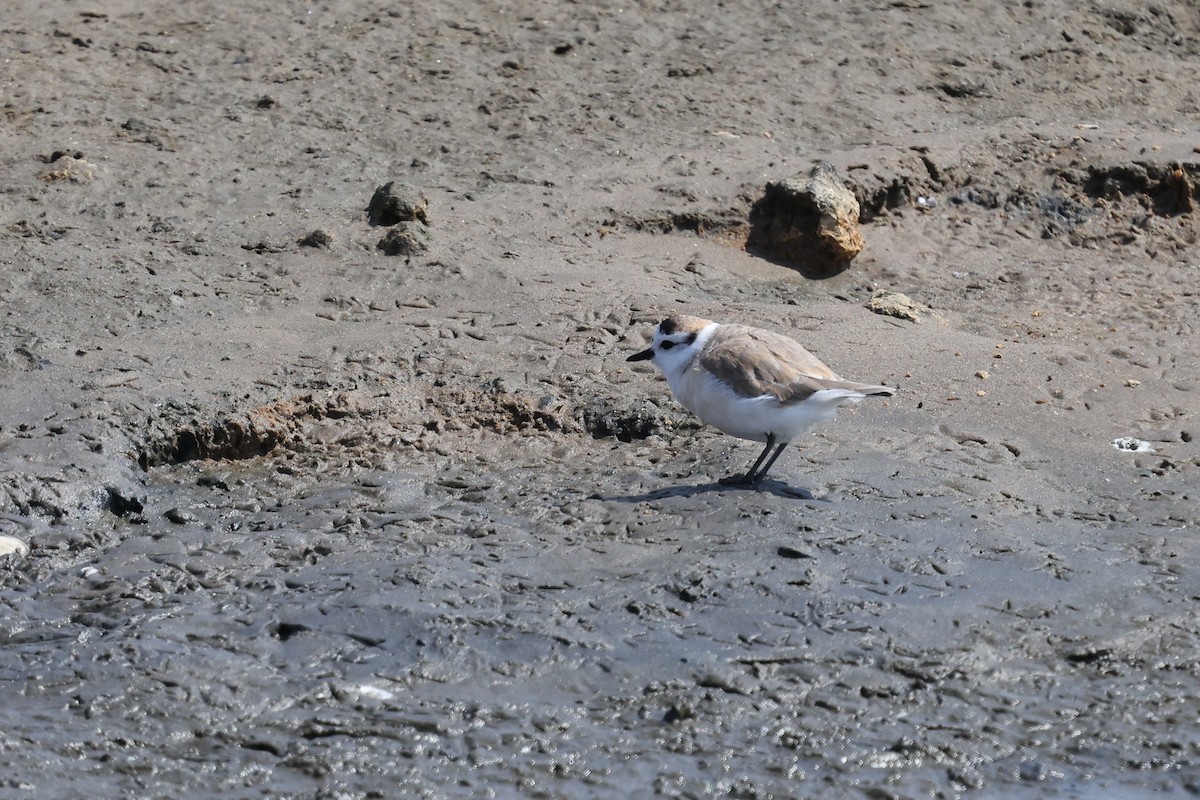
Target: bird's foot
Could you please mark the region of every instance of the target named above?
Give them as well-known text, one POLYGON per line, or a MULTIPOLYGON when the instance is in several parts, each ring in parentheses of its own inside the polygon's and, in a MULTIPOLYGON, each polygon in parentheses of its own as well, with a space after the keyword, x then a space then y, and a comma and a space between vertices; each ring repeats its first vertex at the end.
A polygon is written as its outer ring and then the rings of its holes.
POLYGON ((750 473, 732 475, 721 478, 717 481, 721 485, 735 487, 752 487, 757 486, 762 477, 750 473))

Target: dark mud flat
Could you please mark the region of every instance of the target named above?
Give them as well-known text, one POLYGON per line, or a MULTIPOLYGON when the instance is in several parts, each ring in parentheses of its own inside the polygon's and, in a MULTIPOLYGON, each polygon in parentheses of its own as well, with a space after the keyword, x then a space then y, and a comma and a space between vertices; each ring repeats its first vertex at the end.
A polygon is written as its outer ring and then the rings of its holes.
POLYGON ((1200 444, 1197 316, 1200 136, 1190 75, 1200 60, 1200 21, 1191 5, 818 3, 798 8, 733 3, 704 13, 669 5, 384 6, 339 2, 282 10, 273 5, 17 2, 0 25, 6 71, 0 212, 0 530, 29 551, 0 557, 0 797, 544 797, 1185 798, 1200 795, 1200 444), (785 330, 847 376, 903 387, 895 399, 850 410, 788 451, 761 492, 728 490, 715 483, 758 450, 695 425, 652 371, 624 363, 663 315, 678 311, 785 330), (866 249, 846 270, 820 277, 746 253, 747 224, 765 183, 803 173, 828 160, 857 197, 866 249), (376 189, 391 180, 413 187, 406 217, 367 213, 376 189), (909 295, 920 321, 877 315, 865 307, 879 289, 909 295))

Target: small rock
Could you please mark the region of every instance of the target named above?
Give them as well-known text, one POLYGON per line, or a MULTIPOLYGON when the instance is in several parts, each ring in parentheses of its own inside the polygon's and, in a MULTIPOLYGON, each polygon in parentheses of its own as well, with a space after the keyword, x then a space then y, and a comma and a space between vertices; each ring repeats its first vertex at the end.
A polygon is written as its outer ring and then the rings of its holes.
POLYGON ((65 156, 69 156, 78 159, 83 159, 84 155, 82 151, 78 150, 57 150, 49 155, 42 155, 38 158, 45 163, 49 164, 57 161, 65 156))
POLYGON ((755 204, 750 214, 751 231, 746 245, 749 249, 762 251, 766 256, 815 274, 838 272, 863 250, 864 241, 859 225, 860 206, 853 193, 844 185, 831 164, 820 161, 807 177, 797 176, 784 181, 768 183, 763 196, 755 204))
POLYGON ((1177 213, 1185 214, 1191 212, 1194 207, 1192 197, 1194 189, 1186 171, 1179 165, 1171 171, 1165 178, 1165 183, 1170 194, 1173 210, 1177 213))
POLYGON ((883 290, 877 290, 864 307, 875 313, 905 319, 916 323, 920 322, 920 306, 905 294, 883 290))
POLYGON ((154 146, 161 150, 174 150, 174 144, 170 137, 157 126, 141 118, 132 117, 121 124, 121 128, 126 131, 132 141, 146 143, 154 146))
POLYGON ((54 161, 54 168, 40 175, 41 180, 48 183, 66 181, 74 183, 89 183, 95 178, 96 165, 84 159, 71 156, 62 156, 54 161))
POLYGON ((947 776, 951 781, 962 785, 969 789, 975 789, 980 788, 983 784, 983 780, 979 772, 975 768, 968 764, 960 764, 948 767, 947 772, 947 776))
POLYGON ((1129 388, 1135 388, 1141 385, 1141 381, 1136 379, 1127 379, 1124 383, 1125 386, 1129 388))
POLYGON ((197 478, 197 485, 204 487, 227 491, 229 490, 229 485, 224 476, 214 473, 206 473, 197 478))
POLYGON ((246 242, 241 245, 242 249, 255 252, 259 254, 272 254, 286 251, 286 246, 265 240, 264 238, 256 242, 246 242))
POLYGON ((682 721, 692 719, 697 715, 695 709, 691 704, 686 701, 679 701, 671 704, 663 716, 663 723, 672 724, 682 721))
POLYGON ((182 525, 192 523, 197 521, 197 517, 189 511, 175 507, 166 511, 164 516, 173 523, 182 525))
POLYGON ((986 370, 978 370, 975 374, 978 379, 985 380, 990 377, 990 373, 986 370))
POLYGON ((399 223, 385 234, 376 246, 387 255, 398 255, 409 256, 418 255, 428 250, 428 235, 422 227, 409 223, 399 223))
POLYGON ((127 486, 123 487, 114 484, 105 486, 107 497, 106 507, 113 514, 133 519, 138 518, 144 508, 146 501, 146 497, 127 486))
POLYGON ((1018 770, 1019 777, 1023 781, 1036 783, 1045 780, 1048 774, 1044 765, 1036 761, 1028 761, 1022 763, 1018 770))
POLYGON ((131 133, 144 134, 152 133, 155 127, 145 120, 138 117, 132 117, 121 124, 121 128, 131 133))
POLYGON ((719 689, 729 694, 748 695, 754 695, 758 687, 753 679, 746 675, 725 666, 714 666, 714 667, 697 675, 696 684, 702 687, 719 689))
POLYGON ((305 247, 321 247, 328 248, 332 243, 333 239, 332 235, 322 229, 315 229, 299 239, 298 244, 305 247))
POLYGON ((376 189, 368 207, 368 219, 371 225, 388 226, 403 222, 419 221, 423 224, 427 223, 427 200, 420 190, 408 184, 398 181, 391 181, 376 189))

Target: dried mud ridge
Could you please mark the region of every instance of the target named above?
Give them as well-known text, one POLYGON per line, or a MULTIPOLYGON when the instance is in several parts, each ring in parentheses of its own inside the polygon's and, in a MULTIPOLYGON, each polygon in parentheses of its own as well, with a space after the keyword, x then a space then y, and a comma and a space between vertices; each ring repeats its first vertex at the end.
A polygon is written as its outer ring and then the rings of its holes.
MULTIPOLYGON (((1004 183, 991 164, 977 168, 960 165, 940 165, 919 146, 888 169, 852 163, 843 178, 860 205, 859 223, 868 224, 897 211, 914 210, 926 214, 943 202, 953 206, 971 206, 1023 219, 1034 225, 1042 238, 1064 237, 1069 243, 1081 246, 1100 239, 1123 245, 1149 234, 1181 249, 1197 242, 1200 222, 1192 212, 1200 202, 1200 160, 1171 162, 1150 159, 1107 165, 1074 163, 1045 169, 1039 182, 1004 183), (1152 217, 1176 221, 1173 227, 1154 227, 1152 217)), ((732 206, 706 206, 696 196, 685 192, 678 196, 686 207, 626 213, 613 209, 600 226, 655 233, 691 233, 723 241, 741 249, 754 240, 759 229, 772 223, 754 212, 762 204, 761 187, 744 187, 732 206)), ((1032 159, 1049 144, 1020 147, 1020 159, 1032 159)))
POLYGON ((363 445, 366 440, 378 444, 421 447, 422 434, 469 431, 506 435, 539 432, 573 437, 584 435, 628 442, 671 431, 698 427, 686 415, 650 401, 624 401, 609 397, 592 397, 578 404, 555 395, 507 390, 499 378, 475 388, 430 385, 416 413, 397 413, 390 398, 374 398, 346 391, 323 398, 310 394, 240 412, 207 416, 199 409, 173 404, 148 427, 153 431, 137 449, 136 462, 143 470, 198 460, 242 460, 267 456, 280 448, 303 451, 316 446, 308 434, 311 425, 328 420, 344 421, 334 444, 349 449, 363 445))

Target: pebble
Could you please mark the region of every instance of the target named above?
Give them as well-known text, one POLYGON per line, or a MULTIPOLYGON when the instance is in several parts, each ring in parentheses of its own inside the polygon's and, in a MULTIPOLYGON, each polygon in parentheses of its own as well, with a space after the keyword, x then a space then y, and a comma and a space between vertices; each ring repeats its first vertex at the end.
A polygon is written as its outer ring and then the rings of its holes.
POLYGON ((176 507, 165 512, 164 516, 173 523, 182 525, 192 523, 197 521, 197 517, 189 511, 176 507))
POLYGON ((332 244, 333 236, 323 229, 315 229, 299 239, 297 243, 301 246, 306 247, 322 247, 327 248, 332 244))
POLYGON ((883 290, 878 290, 872 296, 865 307, 874 313, 908 320, 916 323, 920 323, 920 306, 905 294, 883 290))

